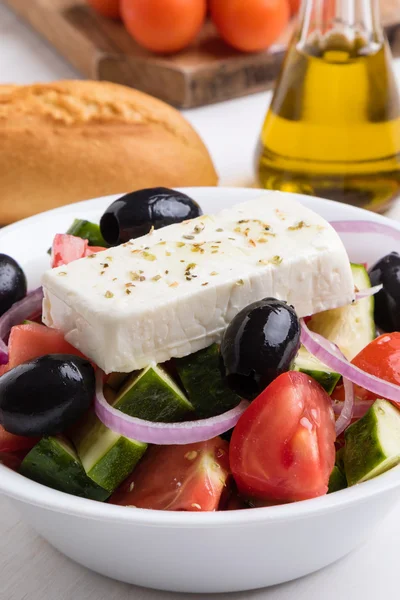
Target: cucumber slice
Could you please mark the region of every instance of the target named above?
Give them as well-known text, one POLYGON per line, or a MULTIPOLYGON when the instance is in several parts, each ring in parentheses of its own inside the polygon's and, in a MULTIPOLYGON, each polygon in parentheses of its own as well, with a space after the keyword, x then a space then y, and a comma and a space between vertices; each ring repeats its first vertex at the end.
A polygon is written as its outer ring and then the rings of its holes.
MULTIPOLYGON (((147 449, 147 444, 121 436, 106 428, 93 412, 89 412, 71 434, 79 456, 88 476, 99 485, 111 492, 115 490, 119 485, 133 470, 147 449)), ((109 387, 105 385, 104 394, 109 402, 116 408, 129 415, 152 421, 169 422, 180 420, 193 410, 193 407, 171 377, 160 366, 150 366, 141 372, 133 374, 117 394, 109 387)))
POLYGON ((81 497, 100 501, 104 501, 109 497, 110 493, 92 481, 86 474, 75 451, 69 442, 62 436, 44 438, 34 446, 24 459, 20 467, 21 474, 37 482, 57 490, 81 497))
POLYGON ((328 489, 328 494, 338 491, 347 487, 347 481, 345 475, 341 469, 336 465, 335 465, 333 469, 329 480, 328 489))
MULTIPOLYGON (((348 360, 352 360, 365 346, 375 338, 374 309, 374 300, 372 296, 358 301, 353 304, 339 308, 321 312, 313 316, 308 323, 308 327, 313 331, 320 334, 324 337, 337 344, 348 360)), ((359 290, 371 288, 370 280, 367 271, 364 266, 356 264, 351 265, 355 287, 359 290)))
POLYGON ((338 450, 337 449, 336 456, 335 464, 343 473, 345 472, 344 463, 344 454, 345 450, 344 445, 343 447, 338 450))
POLYGON ((353 485, 360 482, 368 480, 386 471, 400 463, 400 411, 389 402, 385 400, 380 399, 375 401, 373 405, 363 417, 349 427, 345 432, 344 464, 346 477, 349 485, 353 485))
POLYGON ((74 428, 71 435, 85 471, 88 477, 102 487, 112 493, 131 472, 144 454, 147 448, 147 444, 126 438, 108 429, 93 412, 89 412, 84 418, 79 425, 74 428))
POLYGON ((227 411, 233 408, 239 404, 240 398, 225 385, 222 379, 219 364, 219 347, 216 343, 209 347, 183 358, 177 359, 175 361, 180 378, 199 417, 205 418, 217 415, 227 411))
POLYGON ((193 406, 167 372, 160 365, 152 365, 137 373, 132 374, 119 392, 113 406, 123 412, 131 416, 157 422, 173 422, 181 419, 194 410, 193 406))
POLYGON ((88 240, 90 246, 104 247, 105 248, 109 246, 102 236, 99 225, 85 220, 75 219, 70 227, 66 233, 84 239, 88 240))
POLYGON ((338 382, 341 376, 339 373, 332 371, 312 355, 302 346, 299 351, 294 363, 292 370, 303 372, 317 381, 326 391, 330 395, 338 382))

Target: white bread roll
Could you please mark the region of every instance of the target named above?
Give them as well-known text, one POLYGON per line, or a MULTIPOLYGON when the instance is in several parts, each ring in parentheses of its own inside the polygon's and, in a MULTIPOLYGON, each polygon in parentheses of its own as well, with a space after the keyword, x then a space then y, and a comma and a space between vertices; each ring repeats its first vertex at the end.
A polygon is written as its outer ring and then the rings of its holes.
POLYGON ((123 193, 147 187, 212 186, 217 185, 217 176, 209 154, 200 137, 178 111, 158 99, 124 86, 106 82, 84 81, 58 81, 60 82, 22 86, 0 85, 0 224, 5 224, 48 209, 86 199, 114 193, 123 193))

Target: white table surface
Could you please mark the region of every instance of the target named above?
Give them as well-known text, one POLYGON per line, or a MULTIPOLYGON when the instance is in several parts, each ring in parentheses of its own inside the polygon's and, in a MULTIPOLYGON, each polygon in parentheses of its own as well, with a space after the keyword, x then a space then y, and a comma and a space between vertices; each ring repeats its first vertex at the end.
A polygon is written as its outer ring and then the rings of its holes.
MULTIPOLYGON (((169 600, 179 595, 137 588, 109 580, 80 567, 57 552, 19 519, 11 504, 0 496, 0 600, 169 600)), ((397 509, 388 516, 368 543, 341 561, 317 573, 294 582, 268 589, 239 594, 217 595, 217 599, 253 600, 394 600, 400 597, 398 574, 400 555, 400 501, 397 509)), ((253 178, 252 159, 255 143, 270 97, 266 92, 245 98, 209 107, 186 111, 185 115, 201 134, 209 148, 219 172, 222 185, 249 185, 253 178)), ((80 77, 77 73, 38 36, 22 23, 0 2, 0 83, 22 83, 80 77)), ((400 219, 400 205, 392 209, 391 216, 400 219)), ((400 60, 394 67, 400 76, 400 60)), ((187 599, 205 596, 186 596, 187 599)))

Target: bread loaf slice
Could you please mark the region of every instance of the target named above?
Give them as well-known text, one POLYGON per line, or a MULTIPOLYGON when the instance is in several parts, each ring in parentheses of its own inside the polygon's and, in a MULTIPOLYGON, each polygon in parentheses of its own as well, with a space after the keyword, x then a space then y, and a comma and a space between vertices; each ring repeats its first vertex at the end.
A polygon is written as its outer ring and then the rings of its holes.
POLYGON ((115 193, 123 193, 147 187, 212 186, 217 185, 217 176, 210 156, 200 137, 179 112, 158 99, 124 86, 106 82, 84 81, 60 81, 56 82, 24 86, 0 85, 0 224, 5 224, 48 209, 90 198, 115 193))

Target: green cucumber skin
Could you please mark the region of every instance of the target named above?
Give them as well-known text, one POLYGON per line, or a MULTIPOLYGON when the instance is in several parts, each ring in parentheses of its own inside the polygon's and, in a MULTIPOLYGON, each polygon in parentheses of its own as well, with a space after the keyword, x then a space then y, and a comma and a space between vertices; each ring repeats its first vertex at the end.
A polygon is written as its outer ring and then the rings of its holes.
MULTIPOLYGON (((104 438, 108 431, 95 414, 90 411, 76 428, 72 435, 79 455, 85 467, 88 477, 112 493, 132 471, 147 449, 147 445, 137 441, 122 436, 118 436, 102 449, 101 455, 96 453, 96 462, 88 464, 87 460, 91 449, 104 438)), ((183 394, 169 386, 162 377, 169 378, 159 367, 150 368, 144 373, 135 374, 123 387, 112 406, 122 412, 131 416, 155 422, 172 422, 180 420, 192 412, 193 407, 183 394)))
POLYGON ((93 411, 89 410, 83 418, 71 431, 71 436, 86 473, 89 478, 105 489, 113 492, 132 471, 147 449, 147 444, 141 443, 110 432, 93 411), (104 441, 104 436, 112 434, 111 443, 103 446, 102 453, 98 455, 95 463, 87 464, 87 459, 90 451, 94 449, 99 442, 104 441))
POLYGON ((107 248, 108 246, 101 233, 99 225, 90 222, 86 220, 75 219, 74 221, 66 233, 83 239, 88 240, 90 246, 94 246, 107 248))
POLYGON ((172 388, 168 387, 155 370, 151 368, 142 377, 138 376, 133 382, 133 387, 131 381, 125 384, 119 393, 119 397, 113 406, 122 412, 131 416, 155 422, 173 422, 181 420, 193 411, 193 407, 187 399, 177 394, 172 388))
POLYGON ((400 413, 388 400, 377 399, 363 417, 347 428, 345 432, 344 464, 347 481, 350 486, 375 477, 400 463, 400 438, 396 437, 397 448, 389 456, 384 447, 384 441, 379 437, 384 435, 380 429, 380 418, 390 418, 390 412, 395 411, 396 420, 400 420, 400 413))
POLYGON ((110 495, 108 491, 99 486, 88 477, 79 461, 62 449, 55 438, 50 437, 41 439, 27 455, 20 466, 20 473, 26 477, 53 489, 92 500, 103 501, 107 500, 110 495))
POLYGON ((329 480, 328 487, 328 494, 347 488, 347 482, 345 474, 342 471, 336 464, 333 469, 329 480))
POLYGON ((341 377, 341 375, 337 373, 333 372, 328 372, 313 370, 298 368, 300 369, 294 369, 299 371, 308 375, 317 381, 324 389, 330 396, 333 391, 341 377))
POLYGON ((336 453, 335 467, 336 465, 343 473, 345 472, 344 461, 344 454, 345 450, 344 445, 343 447, 339 449, 336 453))
POLYGON ((348 427, 345 433, 345 438, 344 463, 346 476, 349 486, 357 484, 365 477, 365 473, 374 469, 376 465, 384 461, 386 457, 382 451, 380 444, 377 441, 377 420, 376 415, 371 407, 363 417, 348 427))
POLYGON ((227 411, 233 408, 239 404, 240 398, 225 385, 222 379, 219 364, 219 348, 217 344, 213 344, 207 348, 199 351, 186 357, 175 360, 178 372, 183 385, 187 392, 190 400, 194 407, 198 416, 204 418, 211 417, 227 411))
POLYGON ((115 444, 96 464, 87 475, 100 486, 112 493, 132 472, 141 458, 147 450, 147 445, 120 436, 115 444))

